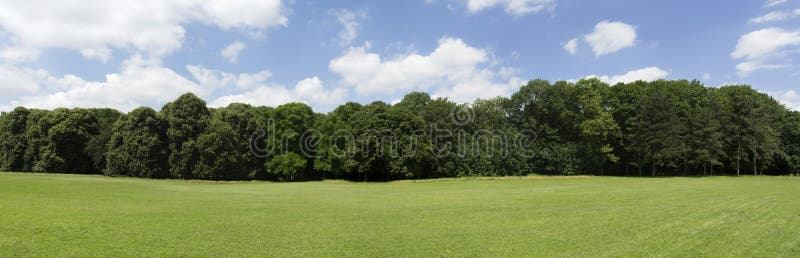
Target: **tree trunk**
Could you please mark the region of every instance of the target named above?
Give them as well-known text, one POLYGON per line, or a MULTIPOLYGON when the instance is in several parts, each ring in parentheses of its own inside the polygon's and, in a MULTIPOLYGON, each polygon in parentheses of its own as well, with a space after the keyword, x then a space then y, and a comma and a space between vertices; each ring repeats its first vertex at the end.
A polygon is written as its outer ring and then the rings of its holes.
POLYGON ((628 177, 629 175, 629 165, 626 161, 624 164, 625 164, 625 176, 628 177))
POLYGON ((703 175, 704 177, 707 176, 707 164, 704 163, 703 166, 703 175))
POLYGON ((682 171, 684 178, 687 174, 687 164, 685 160, 684 161, 683 168, 683 173, 682 171))
POLYGON ((652 164, 652 177, 655 177, 656 175, 656 167, 655 160, 652 164))
POLYGON ((740 167, 741 149, 741 145, 739 140, 737 140, 737 151, 736 164, 736 168, 737 176, 740 176, 740 167))
POLYGON ((754 176, 757 176, 758 175, 757 170, 757 161, 755 153, 753 155, 753 170, 754 176))
POLYGON ((714 168, 713 164, 710 164, 710 170, 711 176, 714 176, 714 171, 713 166, 714 168))

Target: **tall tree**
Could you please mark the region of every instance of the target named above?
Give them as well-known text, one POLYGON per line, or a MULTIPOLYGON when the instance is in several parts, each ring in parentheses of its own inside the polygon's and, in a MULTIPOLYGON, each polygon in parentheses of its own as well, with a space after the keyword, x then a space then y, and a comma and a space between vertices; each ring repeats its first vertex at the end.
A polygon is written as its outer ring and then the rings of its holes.
POLYGON ((198 136, 206 129, 210 112, 207 108, 205 101, 190 93, 181 96, 173 102, 168 103, 162 108, 161 113, 168 125, 167 134, 169 145, 169 164, 171 177, 189 179, 194 177, 193 172, 199 158, 200 151, 196 141, 198 136))
POLYGON ((40 125, 44 131, 46 127, 47 143, 39 151, 39 159, 33 166, 33 171, 38 172, 71 173, 89 173, 93 171, 91 158, 85 151, 86 143, 91 136, 98 133, 97 119, 91 112, 85 109, 65 109, 61 108, 48 113, 41 121, 40 125))
POLYGON ((657 86, 649 89, 647 94, 643 96, 636 115, 631 122, 632 131, 631 134, 631 149, 638 152, 643 153, 644 158, 648 161, 651 167, 651 176, 657 176, 657 167, 677 167, 677 163, 683 150, 680 141, 680 133, 685 130, 682 128, 683 124, 679 119, 676 108, 671 102, 667 94, 657 86))
POLYGON ((689 163, 696 167, 702 167, 703 176, 710 170, 711 175, 714 175, 714 168, 718 166, 722 165, 722 159, 725 155, 722 127, 719 119, 721 104, 716 95, 710 90, 706 90, 705 94, 699 102, 694 104, 691 108, 688 126, 688 135, 687 139, 690 159, 689 163))
POLYGON ((167 124, 157 112, 147 107, 140 107, 121 117, 113 126, 113 132, 107 145, 106 159, 107 165, 104 174, 109 175, 119 175, 150 178, 165 178, 169 176, 168 161, 169 148, 166 132, 167 124))
POLYGON ((307 132, 313 128, 315 116, 312 110, 308 105, 301 103, 288 103, 275 108, 274 113, 275 132, 271 134, 268 140, 273 142, 270 144, 277 147, 272 156, 267 159, 266 171, 274 176, 282 177, 289 176, 290 181, 298 177, 313 177, 313 160, 316 150, 310 145, 304 145, 306 140, 313 140, 307 132), (292 169, 301 164, 296 157, 302 157, 304 166, 303 169, 297 170, 292 169), (291 169, 286 171, 286 165, 291 163, 291 169), (279 160, 272 161, 274 158, 279 160))
POLYGON ((25 136, 27 121, 30 111, 22 107, 18 107, 11 112, 2 114, 0 118, 0 171, 25 171, 25 154, 28 144, 27 138, 25 136))
POLYGON ((577 85, 581 93, 579 99, 579 104, 583 119, 579 126, 581 129, 583 140, 586 144, 588 158, 600 171, 600 175, 603 175, 606 162, 612 162, 616 163, 619 159, 615 154, 612 146, 612 142, 621 136, 620 128, 614 119, 608 107, 603 102, 602 91, 609 91, 608 85, 596 79, 580 80, 577 85))
POLYGON ((119 118, 122 114, 117 110, 106 108, 100 109, 89 109, 88 111, 92 113, 97 119, 98 133, 89 137, 85 150, 91 158, 92 162, 93 173, 103 173, 106 167, 106 148, 113 132, 112 131, 113 125, 119 118))

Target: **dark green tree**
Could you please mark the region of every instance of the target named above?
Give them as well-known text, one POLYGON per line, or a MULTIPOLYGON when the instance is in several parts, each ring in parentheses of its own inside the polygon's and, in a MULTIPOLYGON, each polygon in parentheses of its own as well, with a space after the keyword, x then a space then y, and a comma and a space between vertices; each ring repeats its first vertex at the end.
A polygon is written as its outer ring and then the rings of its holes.
POLYGON ((8 113, 3 113, 0 117, 0 171, 26 171, 25 160, 25 152, 28 146, 28 142, 25 134, 28 116, 30 112, 27 108, 19 107, 8 113))
POLYGON ((72 173, 90 173, 94 170, 91 158, 85 150, 86 144, 91 136, 98 134, 98 126, 96 117, 89 111, 85 109, 65 109, 61 108, 50 112, 40 121, 40 129, 46 132, 46 143, 39 151, 39 158, 33 165, 33 172, 72 173))
POLYGON ((106 156, 107 145, 112 135, 113 124, 118 120, 122 113, 113 109, 104 108, 100 109, 89 109, 88 111, 94 114, 97 119, 98 130, 98 134, 90 136, 85 149, 92 161, 93 173, 103 173, 107 165, 106 156))
POLYGON ((188 93, 181 96, 174 101, 166 104, 161 111, 162 116, 166 121, 168 125, 167 134, 170 154, 168 162, 171 176, 175 178, 180 178, 189 179, 194 178, 193 170, 197 164, 200 154, 200 150, 196 142, 197 138, 207 127, 210 114, 205 102, 193 94, 188 93))
POLYGON ((107 145, 106 159, 107 166, 103 174, 110 175, 119 175, 150 178, 165 178, 169 176, 168 161, 168 156, 169 147, 167 141, 166 130, 167 124, 155 110, 146 107, 142 107, 134 110, 120 118, 113 126, 113 133, 107 145))

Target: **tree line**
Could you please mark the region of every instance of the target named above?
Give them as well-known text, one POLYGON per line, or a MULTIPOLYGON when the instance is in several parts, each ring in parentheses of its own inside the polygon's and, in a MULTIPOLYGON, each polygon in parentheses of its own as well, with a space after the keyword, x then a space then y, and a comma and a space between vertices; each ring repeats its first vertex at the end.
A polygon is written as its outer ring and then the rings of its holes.
POLYGON ((783 175, 800 173, 800 112, 789 110, 772 98, 747 86, 706 87, 697 81, 677 80, 640 81, 610 85, 596 79, 586 79, 575 82, 532 80, 508 98, 479 99, 471 103, 458 103, 419 92, 410 93, 394 105, 378 101, 365 105, 349 102, 326 114, 316 113, 305 103, 289 103, 274 108, 235 103, 223 108, 208 108, 203 100, 188 92, 157 111, 148 107, 140 107, 126 114, 110 109, 63 108, 52 110, 17 108, 0 116, 0 171, 103 174, 113 176, 218 180, 269 180, 290 181, 334 178, 361 181, 477 176, 508 176, 532 174, 565 175, 670 176, 741 175, 783 175))

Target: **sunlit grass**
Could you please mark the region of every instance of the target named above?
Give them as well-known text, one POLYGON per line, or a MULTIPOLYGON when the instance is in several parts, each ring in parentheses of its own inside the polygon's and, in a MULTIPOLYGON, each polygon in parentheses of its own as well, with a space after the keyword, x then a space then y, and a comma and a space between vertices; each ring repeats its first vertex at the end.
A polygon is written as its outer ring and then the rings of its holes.
POLYGON ((76 175, 0 173, 0 257, 19 256, 414 256, 653 256, 797 256, 800 252, 800 179, 793 177, 636 178, 568 177, 477 178, 369 183, 334 181, 292 183, 153 180, 76 175))

